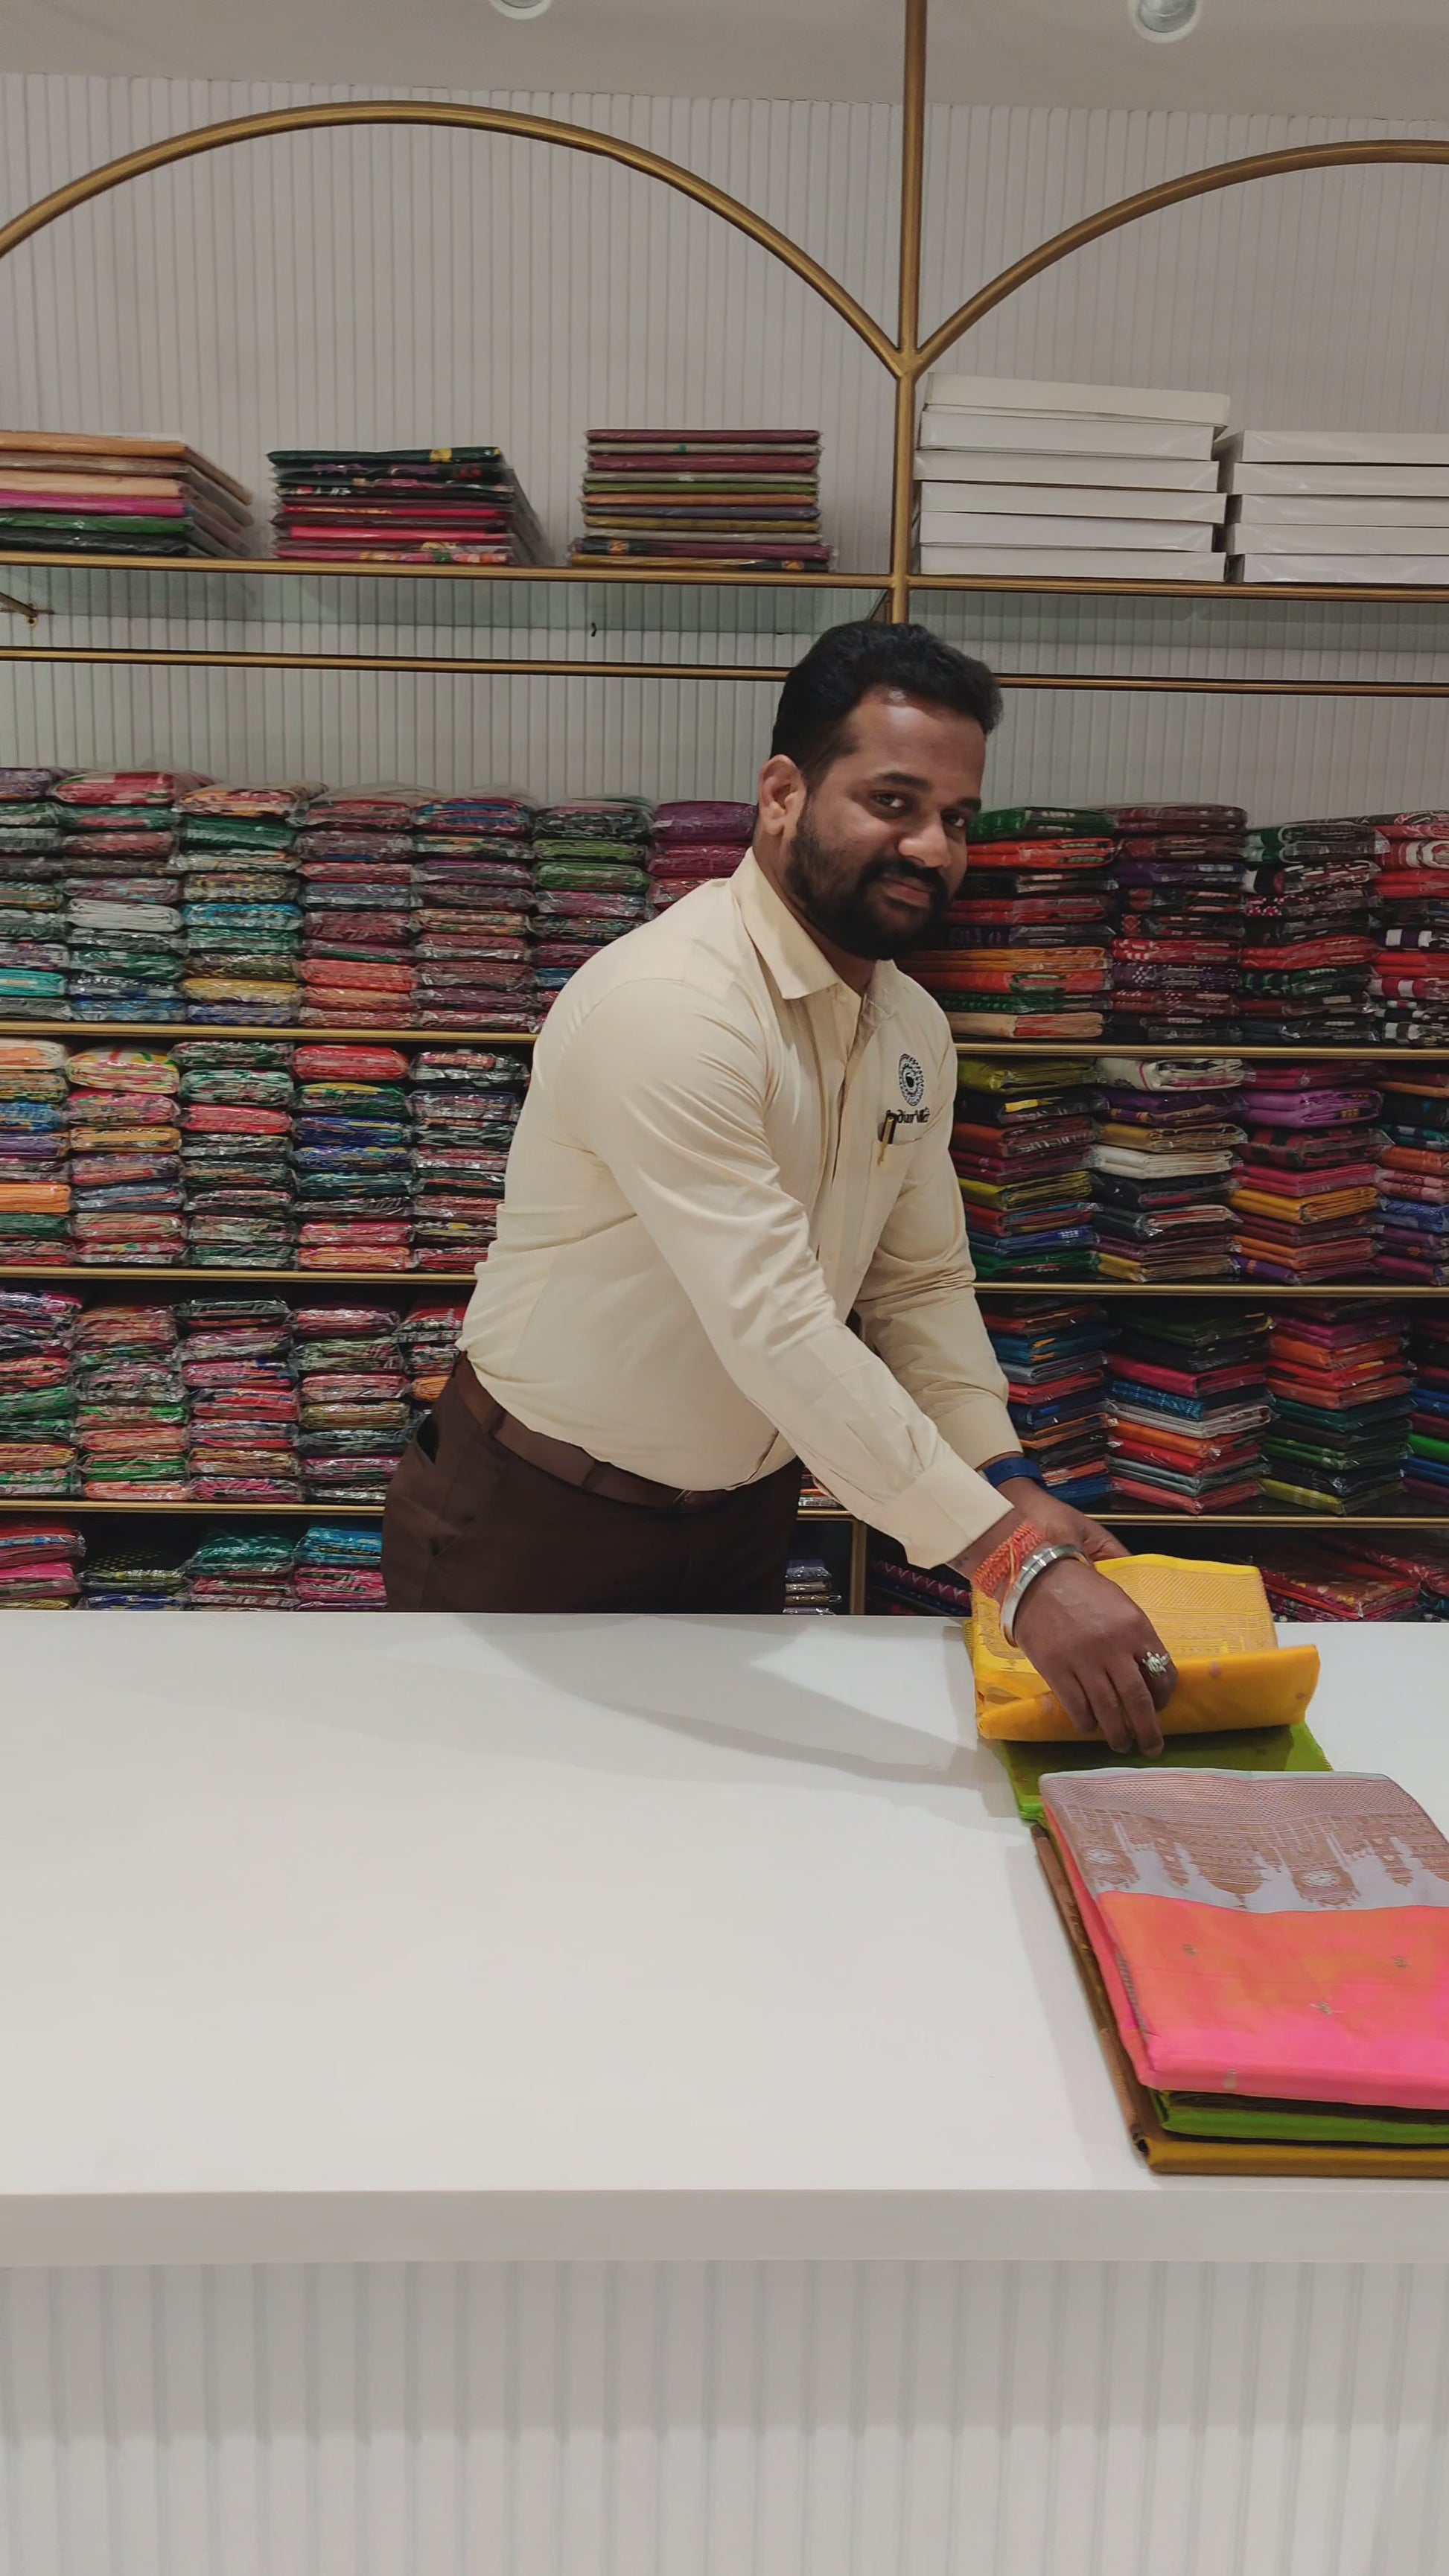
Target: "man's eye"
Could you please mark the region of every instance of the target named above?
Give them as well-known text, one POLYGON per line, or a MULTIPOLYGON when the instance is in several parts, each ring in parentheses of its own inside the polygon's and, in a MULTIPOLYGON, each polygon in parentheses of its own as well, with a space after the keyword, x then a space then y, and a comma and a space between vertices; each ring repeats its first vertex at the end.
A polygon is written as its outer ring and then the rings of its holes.
POLYGON ((905 800, 898 794, 888 791, 878 791, 876 797, 877 804, 887 810, 897 811, 903 807, 905 800))

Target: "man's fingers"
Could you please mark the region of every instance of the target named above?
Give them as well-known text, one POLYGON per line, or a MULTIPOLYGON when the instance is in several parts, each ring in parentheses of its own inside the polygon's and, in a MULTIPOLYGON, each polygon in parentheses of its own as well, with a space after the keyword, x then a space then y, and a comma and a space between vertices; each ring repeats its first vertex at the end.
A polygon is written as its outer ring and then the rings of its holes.
POLYGON ((1122 1752, 1130 1749, 1133 1741, 1130 1727, 1110 1671, 1100 1665, 1087 1679, 1086 1688, 1091 1709, 1101 1735, 1114 1751, 1122 1752))
MULTIPOLYGON (((1159 1713, 1166 1707, 1176 1689, 1178 1676, 1175 1665, 1169 1656, 1165 1670, 1152 1669, 1145 1672, 1144 1677, 1155 1708, 1159 1713)), ((1154 1655, 1164 1652, 1155 1642, 1147 1653, 1154 1655)))
POLYGON ((1053 1684, 1055 1694, 1077 1731, 1089 1737, 1097 1731, 1092 1709, 1087 1696, 1074 1674, 1065 1674, 1053 1684))
POLYGON ((1120 1701, 1124 1717, 1138 1748, 1146 1755, 1153 1756, 1162 1751, 1163 1739, 1152 1688, 1137 1662, 1124 1656, 1113 1664, 1112 1681, 1120 1701))

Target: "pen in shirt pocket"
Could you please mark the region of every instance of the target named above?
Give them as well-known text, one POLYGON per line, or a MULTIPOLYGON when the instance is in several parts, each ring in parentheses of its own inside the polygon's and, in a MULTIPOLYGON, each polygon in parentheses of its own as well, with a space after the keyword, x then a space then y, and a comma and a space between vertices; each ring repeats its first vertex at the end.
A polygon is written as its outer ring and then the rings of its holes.
POLYGON ((888 1113, 883 1117, 878 1129, 879 1149, 878 1162, 884 1161, 887 1148, 893 1143, 899 1122, 899 1113, 888 1113))

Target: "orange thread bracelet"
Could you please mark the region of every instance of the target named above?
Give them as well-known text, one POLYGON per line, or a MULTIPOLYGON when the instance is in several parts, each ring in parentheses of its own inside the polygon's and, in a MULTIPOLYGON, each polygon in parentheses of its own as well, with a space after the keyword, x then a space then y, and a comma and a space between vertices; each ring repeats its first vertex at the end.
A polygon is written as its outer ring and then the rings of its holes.
POLYGON ((1038 1525, 1027 1519, 981 1563, 969 1578, 972 1585, 998 1604, 1004 1599, 1029 1559, 1043 1545, 1043 1533, 1038 1525))

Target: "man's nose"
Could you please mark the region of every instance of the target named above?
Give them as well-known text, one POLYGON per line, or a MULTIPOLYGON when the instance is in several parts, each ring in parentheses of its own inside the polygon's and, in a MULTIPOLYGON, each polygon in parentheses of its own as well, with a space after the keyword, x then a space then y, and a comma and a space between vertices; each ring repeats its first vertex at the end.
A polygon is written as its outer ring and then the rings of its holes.
POLYGON ((933 816, 914 823, 897 844, 901 856, 918 866, 944 872, 951 863, 953 855, 952 847, 940 817, 933 816))

